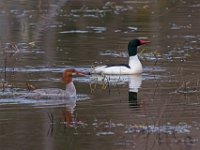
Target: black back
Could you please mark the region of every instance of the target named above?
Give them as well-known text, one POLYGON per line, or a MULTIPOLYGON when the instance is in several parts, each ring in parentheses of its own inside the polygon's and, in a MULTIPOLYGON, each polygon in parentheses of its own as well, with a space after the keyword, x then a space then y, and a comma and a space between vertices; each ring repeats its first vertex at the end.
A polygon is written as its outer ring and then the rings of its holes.
POLYGON ((108 67, 114 67, 117 66, 115 67, 122 66, 129 68, 131 67, 127 64, 112 64, 110 65, 105 66, 108 67))

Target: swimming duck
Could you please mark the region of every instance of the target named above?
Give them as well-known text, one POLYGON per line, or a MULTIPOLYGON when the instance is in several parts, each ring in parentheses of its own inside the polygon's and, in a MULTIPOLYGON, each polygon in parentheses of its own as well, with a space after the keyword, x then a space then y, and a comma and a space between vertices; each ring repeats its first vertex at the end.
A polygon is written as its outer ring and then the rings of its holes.
POLYGON ((62 79, 65 85, 66 85, 66 89, 64 90, 56 88, 39 89, 33 90, 34 91, 28 93, 24 96, 23 97, 27 99, 39 99, 37 100, 46 99, 64 99, 69 98, 76 97, 76 89, 72 80, 72 77, 75 76, 83 76, 87 75, 74 69, 68 69, 63 72, 63 76, 62 79))
POLYGON ((132 74, 138 74, 142 73, 142 65, 138 57, 137 52, 137 48, 138 46, 150 43, 150 41, 141 40, 137 39, 133 39, 135 40, 131 40, 128 45, 129 63, 127 64, 112 65, 108 65, 98 66, 93 69, 91 73, 96 74, 107 74, 120 75, 127 74, 125 75, 132 74))

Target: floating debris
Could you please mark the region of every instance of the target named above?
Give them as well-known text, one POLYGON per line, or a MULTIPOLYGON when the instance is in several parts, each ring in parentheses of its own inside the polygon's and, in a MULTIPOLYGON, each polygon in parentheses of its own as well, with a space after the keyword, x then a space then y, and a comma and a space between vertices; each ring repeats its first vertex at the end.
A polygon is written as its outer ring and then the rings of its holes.
POLYGON ((197 88, 198 86, 199 85, 193 86, 189 86, 190 82, 189 81, 187 82, 182 83, 182 85, 173 92, 169 94, 179 93, 182 94, 190 94, 199 92, 197 88))
POLYGON ((177 90, 176 92, 179 93, 184 94, 188 94, 197 93, 199 91, 194 87, 188 87, 186 88, 177 90))

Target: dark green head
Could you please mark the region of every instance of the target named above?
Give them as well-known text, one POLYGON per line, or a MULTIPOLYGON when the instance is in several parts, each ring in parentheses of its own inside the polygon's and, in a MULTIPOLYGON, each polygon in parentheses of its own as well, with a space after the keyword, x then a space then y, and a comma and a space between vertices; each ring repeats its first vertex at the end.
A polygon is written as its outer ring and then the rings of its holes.
POLYGON ((132 40, 131 40, 128 45, 128 50, 129 56, 133 56, 137 54, 137 47, 141 45, 150 43, 150 41, 147 41, 136 39, 132 40))

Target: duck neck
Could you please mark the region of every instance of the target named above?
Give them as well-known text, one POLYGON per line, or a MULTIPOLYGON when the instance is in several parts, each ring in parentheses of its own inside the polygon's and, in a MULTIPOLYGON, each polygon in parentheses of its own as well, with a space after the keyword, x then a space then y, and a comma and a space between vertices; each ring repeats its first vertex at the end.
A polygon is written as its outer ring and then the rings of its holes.
POLYGON ((73 82, 71 82, 67 84, 66 87, 66 93, 71 97, 75 97, 76 95, 76 90, 75 86, 73 82))
POLYGON ((139 73, 143 72, 142 71, 142 65, 137 55, 137 54, 133 56, 130 56, 129 59, 129 65, 131 68, 132 69, 133 69, 139 73))
POLYGON ((133 56, 137 55, 137 47, 132 45, 133 44, 129 44, 128 46, 128 50, 129 56, 133 56))

